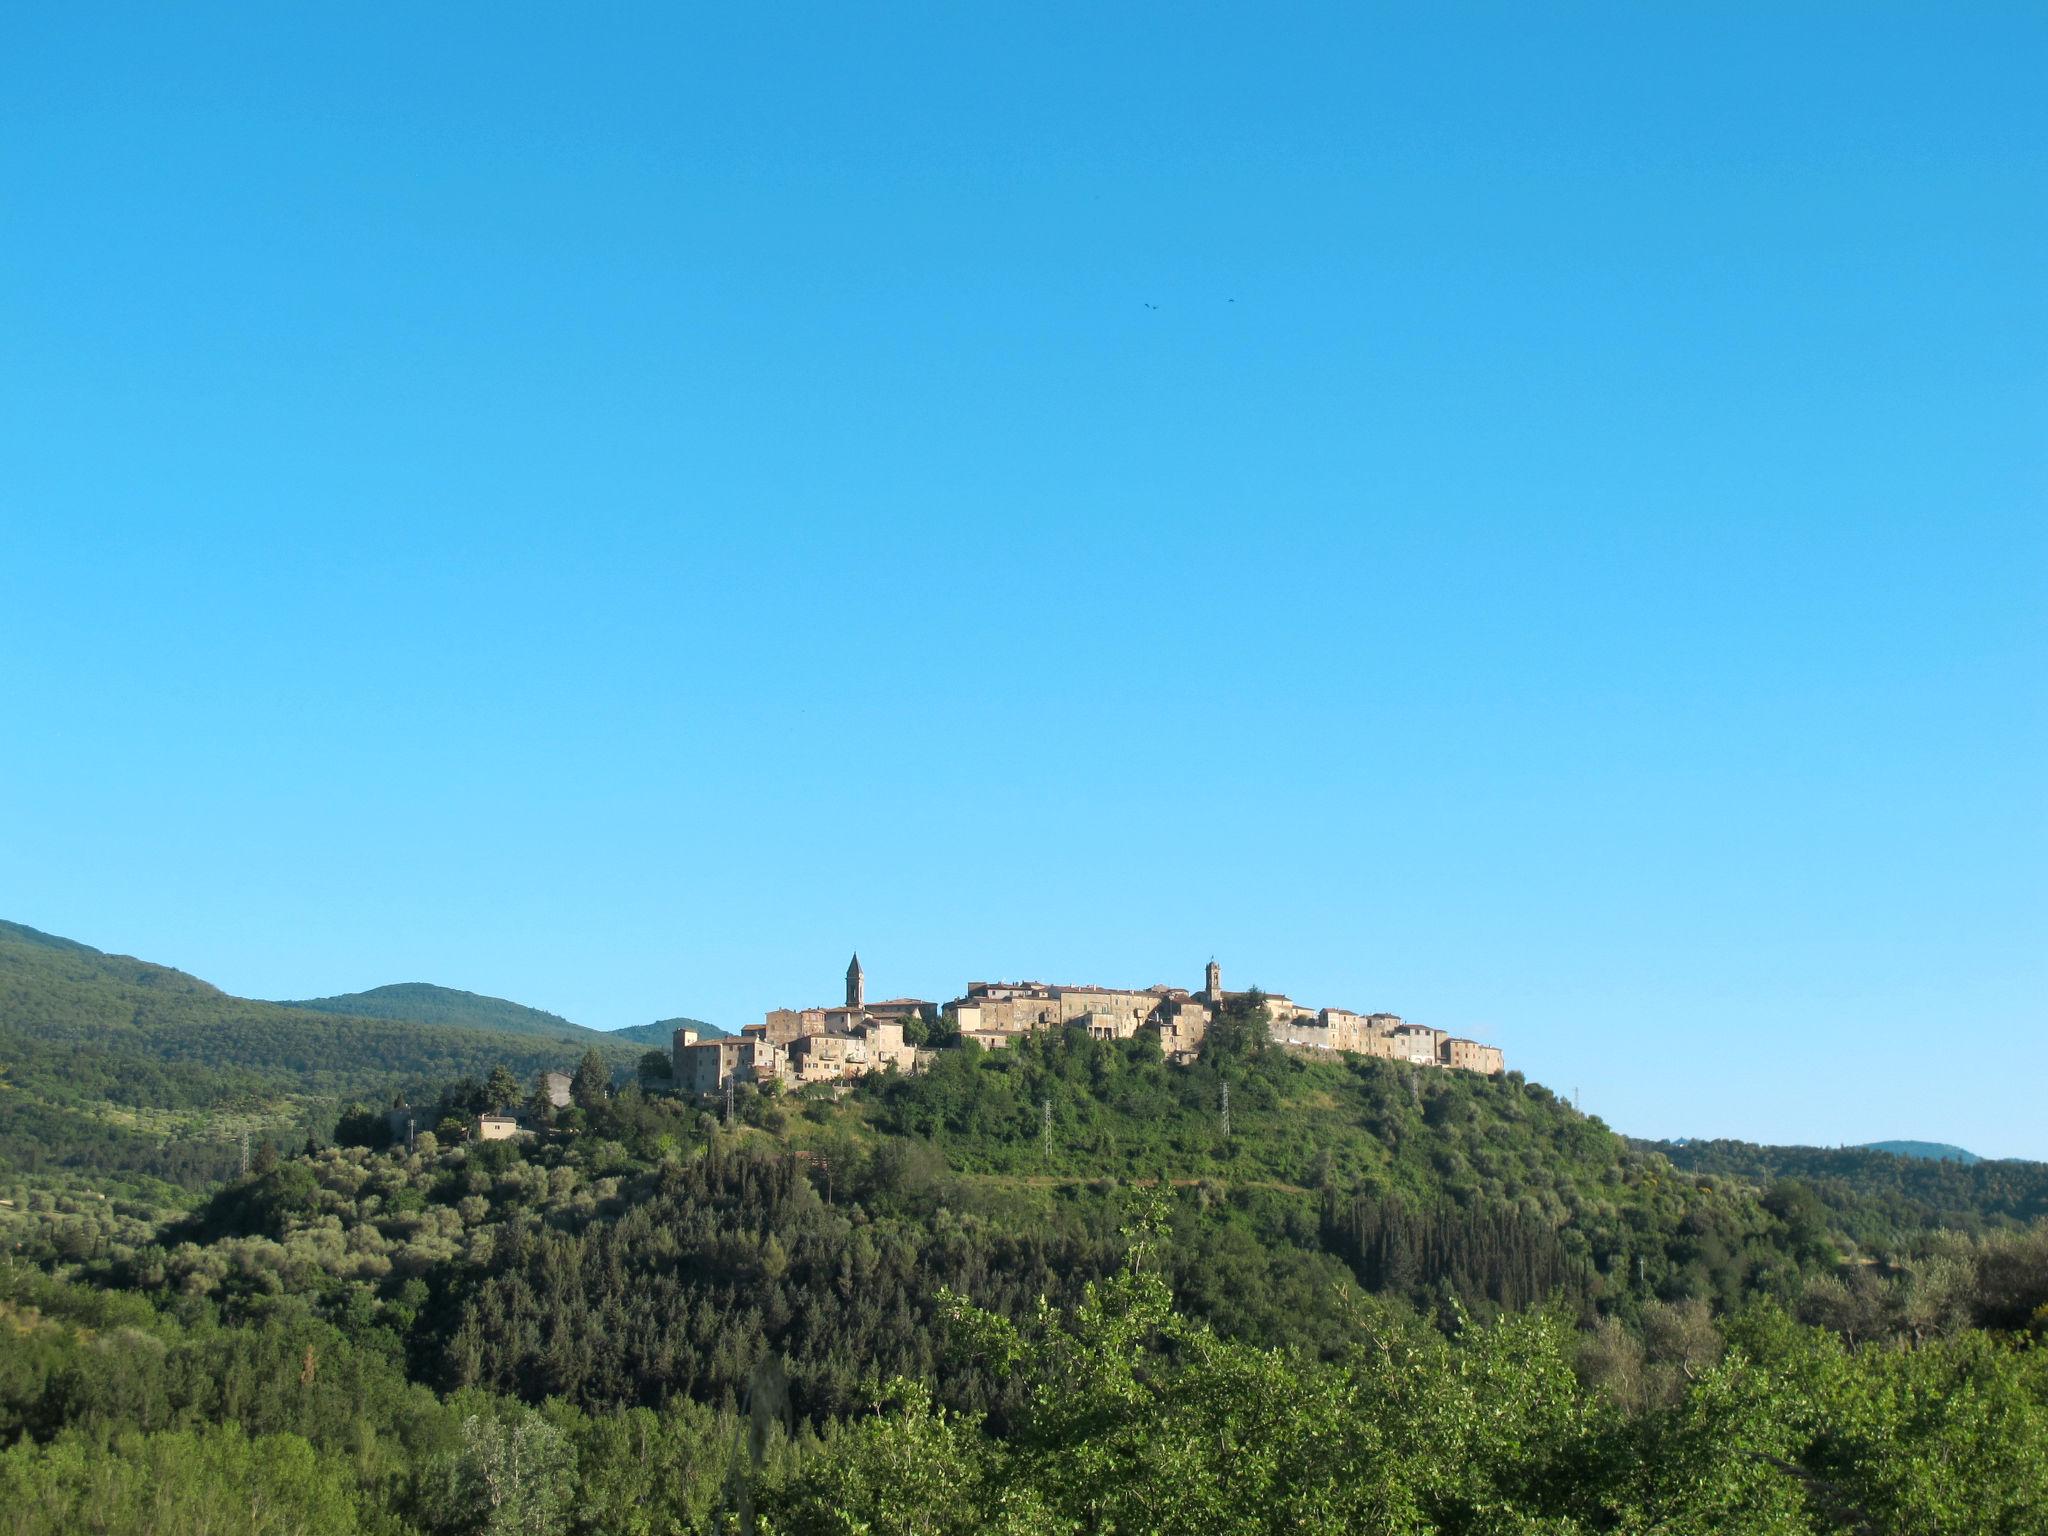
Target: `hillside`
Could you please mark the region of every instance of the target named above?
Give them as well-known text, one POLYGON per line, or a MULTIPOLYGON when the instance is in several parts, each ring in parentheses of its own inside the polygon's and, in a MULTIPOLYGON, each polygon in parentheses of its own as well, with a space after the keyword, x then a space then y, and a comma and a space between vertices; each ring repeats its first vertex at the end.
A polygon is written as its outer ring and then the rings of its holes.
POLYGON ((495 1031, 564 1040, 600 1035, 555 1014, 504 999, 418 982, 394 984, 337 996, 277 1003, 281 1007, 364 1018, 394 1019, 423 1024, 495 1031))
MULTIPOLYGON (((1859 1274, 1869 1258, 1802 1186, 1682 1174, 1532 1082, 1252 1048, 1170 1067, 1146 1041, 1102 1042, 1078 1032, 1022 1039, 1005 1051, 951 1050, 927 1073, 867 1079, 850 1092, 739 1093, 731 1129, 690 1101, 629 1091, 551 1144, 422 1149, 400 1169, 385 1153, 343 1148, 225 1191, 165 1245, 212 1245, 240 1266, 299 1265, 332 1243, 348 1274, 418 1276, 436 1300, 407 1346, 435 1381, 604 1405, 684 1391, 707 1404, 742 1395, 762 1347, 785 1359, 797 1410, 823 1418, 859 1410, 873 1378, 937 1373, 940 1300, 948 1287, 1016 1318, 1042 1297, 1075 1306, 1085 1283, 1116 1271, 1128 1225, 1157 1200, 1170 1237, 1159 1262, 1183 1311, 1236 1340, 1334 1353, 1376 1307, 1443 1323, 1551 1302, 1586 1324, 1653 1317, 1672 1307, 1726 1314, 1762 1297, 1792 1302, 1840 1266, 1859 1274)), ((180 1291, 215 1285, 225 1299, 263 1280, 182 1249, 162 1283, 180 1291)), ((1003 1405, 1000 1383, 957 1361, 945 1377, 948 1400, 963 1409, 1003 1405)))
MULTIPOLYGON (((741 1089, 728 1124, 712 1105, 629 1087, 588 1096, 532 1141, 335 1146, 265 1164, 163 1227, 84 1201, 16 1223, 23 1262, 0 1272, 0 1319, 31 1331, 32 1364, 0 1379, 0 1433, 114 1424, 304 1432, 331 1481, 316 1489, 303 1468, 262 1495, 334 1507, 354 1489, 390 1530, 473 1536, 487 1478, 514 1453, 578 1489, 593 1518, 533 1525, 549 1532, 728 1530, 736 1469, 785 1531, 1067 1532, 1101 1528, 1098 1489, 1116 1492, 1121 1528, 1234 1531, 1768 1530, 1810 1536, 1850 1526, 1776 1519, 1817 1487, 1872 1529, 2035 1530, 2048 1360, 2026 1340, 2048 1324, 2048 1231, 1973 1240, 1908 1232, 1882 1255, 1861 1248, 1803 1182, 1683 1172, 1525 1080, 1284 1053, 1242 1036, 1187 1068, 1166 1065, 1150 1041, 1100 1042, 1077 1030, 946 1052, 930 1072, 787 1092, 741 1089), (1202 1498, 1254 1475, 1344 1498, 1343 1520, 1305 1525, 1285 1509, 1248 1527, 1202 1517, 1202 1498), (1004 1492, 1056 1494, 1065 1515, 992 1527, 982 1516, 1004 1492), (1902 1444, 1958 1477, 1909 1502, 1891 1468, 1902 1444), (2025 1518, 1994 1527, 1922 1518, 1989 1496, 2025 1518), (150 1348, 108 1352, 91 1335, 117 1327, 150 1348), (1925 1402, 1986 1403, 1975 1418, 1919 1412, 1925 1402), (758 1457, 735 1465, 750 1402, 758 1457), (63 1386, 55 1417, 39 1382, 63 1386)), ((80 1517, 109 1495, 74 1489, 58 1448, 35 1452, 36 1496, 80 1517)))
POLYGON ((428 1092, 454 1077, 484 1077, 499 1064, 526 1080, 542 1069, 569 1068, 592 1045, 619 1068, 630 1067, 640 1048, 587 1030, 570 1043, 502 1032, 327 1013, 238 998, 174 968, 113 954, 14 923, 0 926, 0 1178, 94 1182, 100 1191, 165 1197, 169 1186, 198 1187, 237 1171, 242 1133, 302 1142, 308 1133, 328 1134, 340 1104, 355 1098, 384 1103, 395 1091, 428 1092))
POLYGON ((1891 1140, 1864 1144, 1864 1149, 1882 1151, 1905 1157, 1914 1157, 1938 1161, 1951 1161, 1974 1165, 1984 1160, 1976 1154, 1956 1145, 1912 1140, 1891 1140))
POLYGON ((1842 1230, 1864 1243, 1881 1244, 1897 1233, 1942 1228, 1973 1233, 2048 1217, 2048 1163, 2013 1160, 1963 1162, 1907 1155, 1874 1147, 1827 1148, 1759 1145, 1731 1140, 1692 1140, 1681 1142, 1636 1141, 1637 1148, 1664 1156, 1682 1170, 1761 1185, 1790 1178, 1808 1186, 1827 1207, 1842 1230))
POLYGON ((404 1020, 417 1023, 506 1032, 562 1041, 668 1048, 676 1028, 695 1028, 703 1038, 721 1038, 730 1033, 697 1018, 679 1017, 608 1031, 577 1025, 559 1015, 503 999, 425 983, 400 983, 332 997, 282 1002, 277 1006, 358 1017, 404 1020))
MULTIPOLYGON (((1746 1187, 1682 1178, 1538 1085, 1366 1060, 1306 1059, 1271 1049, 1170 1067, 1147 1042, 1099 1042, 1074 1031, 987 1053, 961 1047, 928 1073, 869 1080, 850 1093, 740 1094, 733 1128, 715 1128, 693 1102, 629 1092, 556 1144, 419 1151, 404 1173, 382 1153, 371 1185, 357 1150, 332 1151, 223 1192, 164 1245, 181 1253, 163 1283, 232 1297, 275 1263, 288 1275, 330 1246, 350 1274, 420 1277, 438 1304, 408 1346, 439 1381, 561 1396, 585 1405, 659 1399, 677 1386, 708 1404, 742 1394, 759 1345, 729 1346, 737 1321, 785 1356, 798 1410, 822 1417, 858 1410, 872 1378, 936 1371, 939 1297, 948 1286, 1019 1317, 1042 1295, 1071 1305, 1085 1282, 1116 1271, 1127 1224, 1156 1196, 1173 1235, 1164 1269, 1183 1308, 1234 1338, 1336 1351, 1371 1299, 1434 1317, 1455 1303, 1486 1315, 1555 1298, 1585 1318, 1692 1300, 1720 1308, 1796 1289, 1803 1267, 1834 1262, 1836 1246, 1746 1187), (184 1242, 235 1256, 222 1273, 184 1242), (1232 1091, 1228 1135, 1218 1112, 1224 1084, 1232 1091)), ((995 1381, 959 1366, 947 1390, 962 1408, 1001 1400, 995 1381)))

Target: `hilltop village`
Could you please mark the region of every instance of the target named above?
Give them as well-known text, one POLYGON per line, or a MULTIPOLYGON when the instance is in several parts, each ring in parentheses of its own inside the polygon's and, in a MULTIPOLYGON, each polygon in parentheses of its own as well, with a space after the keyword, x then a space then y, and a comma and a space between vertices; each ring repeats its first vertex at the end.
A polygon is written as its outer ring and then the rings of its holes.
POLYGON ((865 1000, 865 975, 856 953, 847 970, 844 1004, 773 1010, 735 1037, 700 1039, 696 1029, 677 1029, 672 1046, 675 1085, 684 1092, 715 1093, 734 1083, 809 1085, 891 1070, 914 1071, 932 1049, 906 1040, 906 1025, 922 1038, 938 1026, 985 1049, 1002 1049, 1018 1036, 1042 1030, 1080 1027, 1099 1040, 1128 1040, 1145 1033, 1155 1036, 1166 1060, 1183 1065, 1195 1060, 1212 1021, 1234 1006, 1264 1003, 1272 1045, 1301 1052, 1343 1052, 1433 1067, 1493 1074, 1505 1069, 1500 1049, 1383 1013, 1359 1013, 1337 1008, 1309 1009, 1280 994, 1236 993, 1223 989, 1220 966, 1211 960, 1200 992, 1160 985, 1141 990, 1028 982, 970 982, 964 995, 942 1005, 920 999, 865 1000))

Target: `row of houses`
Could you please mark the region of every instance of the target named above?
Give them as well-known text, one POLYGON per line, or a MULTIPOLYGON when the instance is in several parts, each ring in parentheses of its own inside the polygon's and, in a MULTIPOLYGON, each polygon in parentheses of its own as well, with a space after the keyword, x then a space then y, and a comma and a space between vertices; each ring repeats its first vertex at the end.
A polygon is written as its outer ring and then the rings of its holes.
POLYGON ((1492 1074, 1504 1070, 1503 1052, 1493 1046, 1406 1021, 1398 1015, 1303 1007, 1284 995, 1225 991, 1217 962, 1209 962, 1201 991, 1162 986, 1129 989, 1028 982, 970 982, 964 995, 943 1005, 906 997, 868 1004, 858 955, 847 971, 845 1003, 838 1006, 774 1010, 735 1037, 703 1040, 691 1029, 677 1030, 673 1044, 675 1081, 684 1092, 717 1093, 730 1082, 805 1084, 854 1078, 875 1071, 915 1070, 920 1052, 904 1039, 904 1026, 913 1020, 950 1022, 962 1038, 995 1050, 1032 1031, 1080 1027, 1096 1038, 1118 1040, 1154 1033, 1167 1060, 1183 1065, 1195 1060, 1212 1025, 1233 1011, 1263 1003, 1271 1042, 1289 1050, 1343 1052, 1430 1066, 1492 1074))

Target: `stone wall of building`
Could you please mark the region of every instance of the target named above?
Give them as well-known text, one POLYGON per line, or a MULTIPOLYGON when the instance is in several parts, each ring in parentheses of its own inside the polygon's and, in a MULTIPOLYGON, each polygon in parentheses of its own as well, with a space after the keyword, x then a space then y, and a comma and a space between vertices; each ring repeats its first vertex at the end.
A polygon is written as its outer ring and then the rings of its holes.
POLYGON ((1441 1064, 1449 1068, 1475 1071, 1491 1075, 1504 1070, 1504 1054, 1498 1047, 1466 1039, 1446 1037, 1442 1043, 1441 1064))

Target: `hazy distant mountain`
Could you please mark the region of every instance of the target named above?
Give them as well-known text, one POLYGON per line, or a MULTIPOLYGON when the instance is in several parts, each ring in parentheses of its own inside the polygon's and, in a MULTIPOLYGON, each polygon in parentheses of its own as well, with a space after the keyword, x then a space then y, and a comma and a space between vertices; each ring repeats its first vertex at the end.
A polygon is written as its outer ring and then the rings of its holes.
POLYGON ((702 1039, 725 1038, 730 1033, 704 1021, 686 1017, 676 1017, 608 1032, 611 1039, 665 1047, 671 1043, 674 1031, 680 1028, 695 1028, 702 1039))
POLYGON ((1868 1149, 1888 1152, 1901 1156, 1974 1165, 1983 1161, 1978 1155, 1955 1145, 1912 1140, 1887 1140, 1862 1145, 1868 1149))
POLYGON ((280 1000, 279 1006, 359 1017, 398 1019, 423 1024, 492 1030, 559 1040, 595 1033, 556 1014, 503 999, 426 983, 415 982, 387 985, 361 992, 304 1000, 280 1000))

